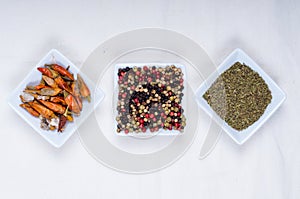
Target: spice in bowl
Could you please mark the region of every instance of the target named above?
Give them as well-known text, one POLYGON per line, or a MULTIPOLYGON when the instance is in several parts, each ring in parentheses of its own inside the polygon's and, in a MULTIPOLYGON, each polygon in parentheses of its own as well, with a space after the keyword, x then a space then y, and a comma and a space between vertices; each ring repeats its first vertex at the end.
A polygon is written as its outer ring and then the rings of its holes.
POLYGON ((176 130, 182 132, 186 124, 186 119, 184 115, 184 110, 182 106, 182 103, 184 84, 183 74, 182 69, 173 65, 168 65, 164 67, 152 66, 146 66, 140 67, 136 66, 132 67, 122 67, 118 69, 118 94, 117 111, 118 113, 116 118, 117 124, 117 133, 124 132, 125 134, 132 133, 146 132, 148 129, 151 133, 156 132, 162 129, 168 131, 176 130))
POLYGON ((205 93, 203 97, 215 112, 230 126, 236 130, 241 131, 247 128, 257 121, 264 113, 267 107, 271 103, 272 97, 270 89, 262 77, 248 66, 239 62, 235 62, 231 67, 221 74, 205 93))
POLYGON ((73 122, 73 115, 79 116, 83 107, 83 100, 86 100, 90 102, 90 91, 80 74, 77 74, 77 78, 75 80, 74 74, 69 71, 69 67, 65 68, 66 67, 56 64, 45 64, 45 67, 38 67, 37 69, 41 74, 40 82, 36 85, 27 85, 23 91, 23 94, 19 96, 21 101, 20 107, 24 108, 32 116, 40 119, 40 125, 41 129, 55 131, 62 133, 66 127, 67 122, 73 122))

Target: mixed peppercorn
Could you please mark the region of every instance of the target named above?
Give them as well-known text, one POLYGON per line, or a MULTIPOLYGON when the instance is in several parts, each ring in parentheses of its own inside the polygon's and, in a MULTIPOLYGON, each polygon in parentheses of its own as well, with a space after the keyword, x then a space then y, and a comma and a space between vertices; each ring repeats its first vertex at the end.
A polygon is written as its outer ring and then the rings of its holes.
POLYGON ((118 101, 117 108, 118 114, 116 118, 117 124, 117 132, 119 133, 123 131, 126 134, 134 132, 146 132, 148 128, 152 132, 156 132, 161 129, 168 130, 174 130, 183 131, 186 124, 186 119, 183 114, 184 110, 182 107, 182 102, 184 85, 183 74, 181 68, 172 65, 164 67, 149 66, 137 67, 138 66, 119 68, 118 71, 118 86, 119 90, 118 95, 118 101))

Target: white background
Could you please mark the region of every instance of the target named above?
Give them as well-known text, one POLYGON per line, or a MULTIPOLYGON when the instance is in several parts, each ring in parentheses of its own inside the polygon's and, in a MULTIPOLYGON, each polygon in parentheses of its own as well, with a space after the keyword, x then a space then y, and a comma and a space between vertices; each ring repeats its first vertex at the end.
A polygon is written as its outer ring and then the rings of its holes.
POLYGON ((133 199, 146 198, 203 198, 241 198, 245 199, 262 198, 300 198, 300 136, 299 132, 300 70, 300 31, 299 27, 300 15, 300 2, 295 0, 243 1, 218 1, 214 0, 202 1, 82 1, 75 0, 63 1, 8 1, 0 0, 0 64, 1 68, 0 79, 0 108, 1 112, 0 147, 0 198, 39 198, 129 198, 133 199), (28 125, 7 105, 6 98, 39 60, 52 48, 57 48, 79 67, 97 45, 114 35, 125 31, 144 27, 163 27, 183 33, 202 45, 216 65, 220 64, 227 55, 238 47, 244 50, 264 69, 287 94, 287 99, 282 106, 260 130, 244 146, 238 146, 224 133, 214 151, 204 160, 197 160, 203 138, 209 126, 210 118, 202 113, 199 135, 184 157, 171 166, 159 172, 145 175, 132 175, 120 173, 107 168, 96 161, 86 152, 76 134, 60 149, 53 148, 28 125))

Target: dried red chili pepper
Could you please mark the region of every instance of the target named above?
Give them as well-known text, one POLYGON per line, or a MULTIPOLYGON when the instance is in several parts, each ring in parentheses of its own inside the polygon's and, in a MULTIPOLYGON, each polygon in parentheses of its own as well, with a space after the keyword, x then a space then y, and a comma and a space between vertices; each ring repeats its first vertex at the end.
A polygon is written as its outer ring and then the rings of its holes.
POLYGON ((62 132, 64 129, 65 125, 67 121, 67 119, 64 115, 60 115, 59 118, 58 132, 62 132))
POLYGON ((73 75, 67 70, 63 67, 57 64, 52 64, 50 65, 46 65, 44 66, 48 66, 52 69, 56 71, 62 75, 67 77, 71 80, 73 81, 74 79, 73 75))

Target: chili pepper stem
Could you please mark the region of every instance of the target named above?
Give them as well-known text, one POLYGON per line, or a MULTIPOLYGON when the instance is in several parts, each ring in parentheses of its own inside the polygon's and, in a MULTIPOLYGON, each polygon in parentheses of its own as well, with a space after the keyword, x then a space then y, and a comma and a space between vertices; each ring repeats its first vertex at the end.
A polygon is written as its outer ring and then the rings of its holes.
POLYGON ((69 106, 69 104, 66 109, 64 114, 62 114, 66 117, 67 117, 69 106))
POLYGON ((63 92, 64 98, 65 98, 69 95, 67 91, 66 93, 65 89, 63 92))
POLYGON ((91 98, 92 97, 88 96, 86 98, 90 104, 91 101, 91 98))

